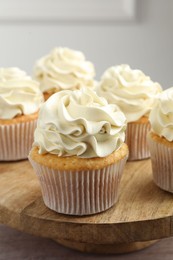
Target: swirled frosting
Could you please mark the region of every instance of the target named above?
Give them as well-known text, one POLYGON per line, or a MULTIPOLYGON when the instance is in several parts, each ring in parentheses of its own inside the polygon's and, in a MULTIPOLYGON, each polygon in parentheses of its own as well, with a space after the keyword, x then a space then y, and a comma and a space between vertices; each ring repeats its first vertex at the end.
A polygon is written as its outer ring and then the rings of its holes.
POLYGON ((151 128, 154 133, 161 137, 165 137, 168 141, 172 142, 173 140, 173 87, 172 87, 168 89, 159 94, 156 104, 152 110, 149 116, 149 120, 151 124, 151 128))
POLYGON ((40 107, 43 100, 43 96, 41 92, 39 87, 39 83, 33 80, 23 71, 17 68, 0 68, 0 118, 3 119, 11 119, 18 115, 26 114, 24 115, 26 115, 34 113, 38 111, 40 107))
POLYGON ((59 156, 69 156, 76 155, 83 158, 104 157, 110 154, 119 148, 124 141, 125 137, 126 119, 124 115, 116 105, 108 104, 105 99, 100 97, 90 88, 83 88, 75 91, 67 90, 61 91, 51 96, 43 105, 40 110, 37 127, 35 133, 35 137, 34 146, 38 146, 40 154, 49 153, 55 154, 59 156))
POLYGON ((109 103, 113 103, 117 104, 127 117, 127 122, 131 122, 136 121, 143 116, 148 116, 149 113, 153 106, 156 95, 162 90, 161 86, 157 83, 152 81, 149 76, 146 76, 142 71, 138 70, 133 70, 127 65, 121 65, 115 66, 110 68, 106 70, 101 79, 101 81, 96 91, 97 91, 98 95, 105 97, 109 103))
POLYGON ((78 89, 83 86, 90 86, 92 87, 94 83, 93 79, 95 75, 94 65, 90 62, 85 60, 85 57, 82 52, 77 51, 66 48, 61 48, 56 48, 52 50, 49 54, 43 57, 37 61, 34 70, 34 74, 35 78, 39 81, 42 92, 56 91, 68 89, 78 89))

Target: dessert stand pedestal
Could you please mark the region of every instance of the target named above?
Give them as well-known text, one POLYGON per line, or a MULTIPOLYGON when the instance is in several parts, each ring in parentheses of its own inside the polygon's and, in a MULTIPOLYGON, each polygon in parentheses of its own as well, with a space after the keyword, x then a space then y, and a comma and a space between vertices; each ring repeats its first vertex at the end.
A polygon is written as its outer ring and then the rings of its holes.
POLYGON ((173 194, 161 190, 153 183, 152 177, 151 163, 149 159, 144 161, 130 162, 126 164, 121 183, 120 190, 119 199, 116 205, 104 212, 95 215, 79 217, 59 214, 49 209, 44 205, 38 180, 31 165, 27 160, 18 162, 0 162, 0 222, 13 228, 35 235, 52 239, 65 246, 71 248, 84 252, 105 253, 125 253, 130 252, 144 248, 154 243, 159 239, 173 236, 173 194))

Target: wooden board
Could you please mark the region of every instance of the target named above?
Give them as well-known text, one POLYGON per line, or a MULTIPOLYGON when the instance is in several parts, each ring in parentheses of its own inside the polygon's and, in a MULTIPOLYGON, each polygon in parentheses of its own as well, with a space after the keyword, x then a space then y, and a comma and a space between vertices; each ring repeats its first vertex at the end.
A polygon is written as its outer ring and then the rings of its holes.
POLYGON ((173 236, 173 194, 161 190, 153 183, 152 179, 151 164, 150 160, 146 160, 134 162, 128 162, 124 171, 121 183, 119 200, 117 204, 105 212, 95 215, 82 217, 68 216, 56 213, 45 206, 42 199, 40 187, 36 176, 28 160, 18 162, 0 163, 0 222, 14 228, 36 235, 50 238, 66 246, 87 252, 114 253, 128 252, 146 247, 156 240, 167 237, 173 236))

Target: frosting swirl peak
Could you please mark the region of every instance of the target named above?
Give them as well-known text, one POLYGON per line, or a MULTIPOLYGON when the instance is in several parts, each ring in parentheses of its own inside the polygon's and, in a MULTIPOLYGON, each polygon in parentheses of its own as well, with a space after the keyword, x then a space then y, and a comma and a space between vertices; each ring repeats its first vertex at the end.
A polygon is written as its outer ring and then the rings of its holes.
POLYGON ((142 71, 138 70, 133 70, 127 65, 121 65, 115 66, 110 68, 106 70, 101 79, 101 81, 97 89, 97 93, 101 96, 105 97, 109 103, 113 103, 117 104, 127 117, 127 122, 131 122, 136 121, 143 116, 147 116, 153 106, 156 95, 161 92, 162 88, 158 83, 152 81, 149 76, 146 76, 142 71))
POLYGON ((100 97, 92 90, 88 88, 83 88, 75 91, 67 90, 61 91, 51 96, 43 105, 39 113, 38 124, 35 133, 35 140, 34 145, 39 147, 39 153, 43 154, 48 152, 60 156, 69 156, 76 155, 83 158, 104 157, 110 154, 119 148, 124 141, 125 137, 126 119, 124 115, 117 106, 108 104, 105 99, 100 97))
POLYGON ((24 115, 26 115, 34 113, 38 111, 40 107, 43 100, 43 96, 39 88, 39 83, 33 80, 23 71, 19 69, 14 67, 15 68, 0 68, 0 118, 3 119, 11 119, 18 115, 26 114, 24 115))
POLYGON ((78 89, 84 86, 90 86, 92 87, 94 83, 93 79, 95 75, 94 65, 90 62, 85 60, 85 57, 82 52, 73 50, 66 48, 59 47, 54 49, 47 55, 43 57, 37 61, 34 70, 34 74, 35 78, 39 81, 42 92, 44 92, 52 90, 56 91, 68 89, 78 89))
POLYGON ((165 90, 158 96, 157 101, 155 105, 150 114, 149 119, 151 126, 152 131, 158 135, 158 136, 166 138, 168 141, 172 142, 173 140, 173 87, 170 88, 165 90))

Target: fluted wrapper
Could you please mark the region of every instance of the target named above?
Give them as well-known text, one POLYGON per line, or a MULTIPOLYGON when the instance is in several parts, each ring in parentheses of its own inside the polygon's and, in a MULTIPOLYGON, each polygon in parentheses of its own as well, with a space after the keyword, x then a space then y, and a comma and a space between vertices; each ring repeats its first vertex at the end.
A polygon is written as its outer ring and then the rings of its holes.
POLYGON ((59 213, 74 215, 86 215, 93 214, 104 211, 109 208, 117 202, 118 196, 119 186, 124 166, 128 157, 125 157, 116 163, 105 167, 101 169, 76 171, 63 170, 58 170, 52 169, 37 163, 29 155, 29 159, 37 175, 40 182, 43 198, 45 205, 49 208, 59 213))
POLYGON ((162 189, 173 193, 173 147, 170 147, 160 142, 155 141, 149 134, 148 137, 148 141, 150 149, 152 166, 153 178, 153 180, 157 186, 158 186, 162 189))
POLYGON ((37 119, 31 121, 13 124, 5 125, 0 125, 0 161, 12 161, 24 159, 27 159, 30 149, 31 149, 34 138, 34 131, 36 127, 37 121, 37 119))
POLYGON ((139 160, 145 159, 150 157, 150 153, 149 148, 147 141, 147 135, 150 130, 150 124, 149 122, 145 123, 141 123, 131 122, 127 124, 126 137, 126 141, 125 141, 128 146, 129 150, 129 154, 128 161, 139 160))

